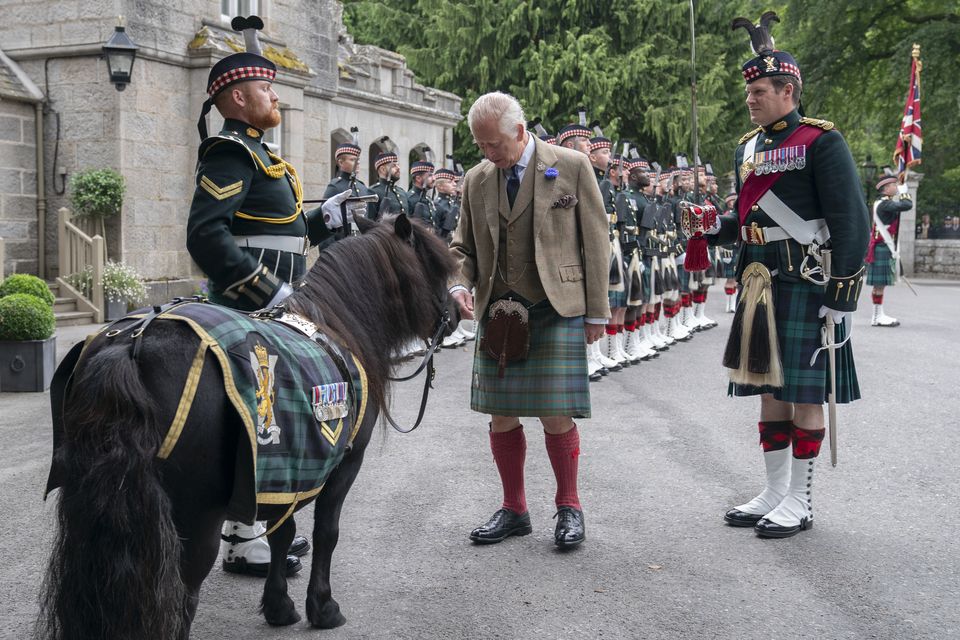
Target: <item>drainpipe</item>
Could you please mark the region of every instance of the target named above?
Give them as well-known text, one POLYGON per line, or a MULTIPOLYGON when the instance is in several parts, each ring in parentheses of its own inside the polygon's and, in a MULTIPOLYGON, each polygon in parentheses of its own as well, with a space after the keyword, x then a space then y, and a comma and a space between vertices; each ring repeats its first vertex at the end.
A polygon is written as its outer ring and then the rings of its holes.
POLYGON ((45 245, 46 209, 45 185, 44 152, 45 141, 44 136, 44 124, 43 103, 38 101, 35 105, 36 147, 36 168, 38 239, 38 274, 40 278, 46 280, 46 265, 45 260, 46 256, 45 245))

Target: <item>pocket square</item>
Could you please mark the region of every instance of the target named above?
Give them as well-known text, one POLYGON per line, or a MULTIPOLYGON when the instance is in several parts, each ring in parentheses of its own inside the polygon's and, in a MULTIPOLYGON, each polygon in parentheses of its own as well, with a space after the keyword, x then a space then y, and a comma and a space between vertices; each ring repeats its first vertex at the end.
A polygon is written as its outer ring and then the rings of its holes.
POLYGON ((579 202, 576 196, 572 194, 567 194, 562 196, 552 204, 552 209, 557 209, 559 208, 564 209, 574 207, 579 202))

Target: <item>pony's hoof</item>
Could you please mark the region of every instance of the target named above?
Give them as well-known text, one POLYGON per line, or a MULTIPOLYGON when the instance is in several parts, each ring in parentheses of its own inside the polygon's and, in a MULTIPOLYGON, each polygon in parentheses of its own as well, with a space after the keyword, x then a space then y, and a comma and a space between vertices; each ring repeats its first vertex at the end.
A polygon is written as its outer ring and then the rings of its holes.
POLYGON ((288 626, 296 623, 300 621, 301 617, 297 612, 294 603, 288 596, 284 596, 281 600, 272 606, 268 606, 266 602, 262 603, 261 610, 267 623, 272 626, 288 626))
POLYGON ((287 626, 292 625, 300 621, 301 617, 294 608, 278 614, 269 614, 264 612, 265 619, 268 624, 272 626, 287 626))
POLYGON ((346 618, 340 611, 338 603, 335 600, 331 599, 326 602, 316 611, 309 611, 310 607, 308 602, 308 616, 311 626, 322 629, 331 629, 341 626, 346 623, 346 618))

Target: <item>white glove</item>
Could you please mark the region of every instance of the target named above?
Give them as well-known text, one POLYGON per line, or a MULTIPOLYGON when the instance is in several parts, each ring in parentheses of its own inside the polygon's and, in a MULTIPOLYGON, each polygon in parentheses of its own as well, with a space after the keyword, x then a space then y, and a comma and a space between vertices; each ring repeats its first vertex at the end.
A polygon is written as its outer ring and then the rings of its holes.
POLYGON ((328 229, 333 230, 343 227, 343 217, 341 209, 341 204, 351 195, 352 191, 348 189, 330 198, 323 203, 321 207, 321 211, 323 215, 323 219, 328 229))
POLYGON ((714 224, 710 228, 705 230, 704 233, 707 235, 715 235, 720 232, 722 225, 721 220, 719 214, 715 219, 714 224))
POLYGON ((848 315, 848 312, 838 311, 825 306, 820 306, 818 317, 825 318, 829 314, 835 325, 839 325, 843 323, 844 318, 848 315))
POLYGON ((293 287, 288 283, 284 282, 267 305, 266 308, 272 307, 278 304, 293 293, 294 291, 293 287))
POLYGON ((908 185, 904 184, 898 184, 897 189, 898 194, 903 195, 908 195, 909 193, 908 185))

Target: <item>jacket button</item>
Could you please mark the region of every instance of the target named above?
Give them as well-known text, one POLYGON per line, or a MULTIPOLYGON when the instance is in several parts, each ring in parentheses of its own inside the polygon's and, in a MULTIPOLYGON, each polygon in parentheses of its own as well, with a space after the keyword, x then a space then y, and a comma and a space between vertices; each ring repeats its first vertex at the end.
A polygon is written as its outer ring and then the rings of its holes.
POLYGON ((751 208, 752 211, 757 211, 759 210, 759 206, 756 204, 754 204, 751 208))

